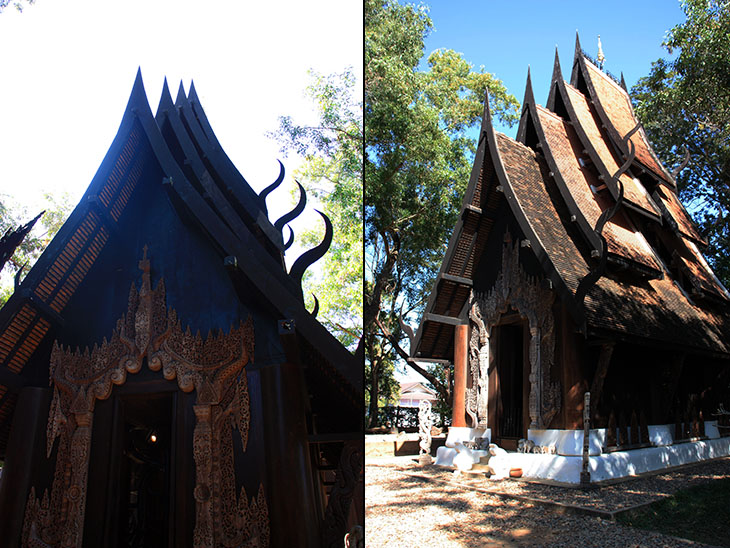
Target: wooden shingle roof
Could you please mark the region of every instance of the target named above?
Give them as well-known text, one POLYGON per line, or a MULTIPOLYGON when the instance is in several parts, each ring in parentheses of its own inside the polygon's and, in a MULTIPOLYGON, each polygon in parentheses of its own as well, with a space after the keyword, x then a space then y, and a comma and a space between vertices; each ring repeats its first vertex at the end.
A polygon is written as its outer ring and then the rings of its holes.
MULTIPOLYGON (((506 212, 513 218, 546 279, 568 309, 576 325, 588 335, 626 338, 645 345, 658 345, 730 360, 730 295, 715 276, 697 246, 704 243, 670 185, 655 184, 652 196, 634 172, 647 164, 634 161, 620 178, 624 188, 624 204, 605 226, 601 235, 606 239, 609 268, 588 291, 582 306, 576 296, 578 285, 597 265, 601 242, 594 229, 601 214, 615 205, 620 189, 611 179, 625 161, 598 112, 597 102, 562 80, 557 59, 547 110, 534 102, 529 74, 518 140, 494 132, 486 101, 478 151, 458 223, 424 313, 414 346, 414 358, 450 361, 453 356, 453 325, 466 322, 471 289, 478 284, 473 268, 459 280, 452 275, 461 267, 499 259, 481 256, 490 238, 503 237, 490 229, 498 223, 497 211, 506 212)), ((659 164, 658 174, 666 172, 659 164)))

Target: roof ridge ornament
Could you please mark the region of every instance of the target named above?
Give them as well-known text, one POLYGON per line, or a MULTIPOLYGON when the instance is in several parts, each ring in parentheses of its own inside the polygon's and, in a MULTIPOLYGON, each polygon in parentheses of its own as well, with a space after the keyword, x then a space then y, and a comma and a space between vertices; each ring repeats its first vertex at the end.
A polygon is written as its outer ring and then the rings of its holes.
POLYGON ((299 188, 300 192, 300 196, 299 201, 296 206, 292 210, 281 217, 274 223, 274 227, 281 233, 285 225, 289 222, 293 220, 301 214, 305 207, 307 199, 306 196, 306 192, 303 186, 295 178, 295 181, 299 188))
POLYGON ((301 285, 304 273, 311 265, 325 255, 329 248, 332 241, 333 229, 331 222, 327 215, 316 209, 314 210, 321 215, 325 223, 325 234, 322 241, 316 246, 308 250, 298 257, 290 269, 289 275, 297 284, 301 292, 301 285))
POLYGON ((672 179, 676 179, 679 174, 688 164, 690 160, 690 154, 689 149, 685 146, 683 146, 685 153, 684 158, 680 165, 679 165, 672 171, 671 175, 672 179))
POLYGON ((258 195, 261 200, 263 207, 264 212, 268 217, 268 210, 266 204, 266 197, 273 191, 280 186, 284 179, 285 173, 285 169, 283 163, 279 160, 277 160, 280 166, 280 172, 276 180, 271 184, 262 190, 258 195))
POLYGON ((580 280, 576 289, 575 298, 579 306, 585 310, 584 300, 590 288, 594 286, 603 275, 606 268, 608 255, 607 242, 602 232, 606 223, 615 215, 623 204, 624 194, 624 187, 620 177, 627 171, 634 161, 636 154, 635 146, 630 137, 639 130, 641 124, 637 123, 635 127, 626 134, 621 140, 623 146, 628 146, 629 154, 624 163, 611 178, 619 189, 618 195, 613 206, 603 211, 596 223, 594 231, 601 241, 601 248, 595 256, 593 252, 590 256, 598 258, 598 264, 590 270, 588 274, 580 280))
POLYGON ((605 59, 605 56, 603 52, 602 47, 600 35, 598 35, 598 50, 596 59, 598 62, 598 68, 602 71, 603 71, 605 59))

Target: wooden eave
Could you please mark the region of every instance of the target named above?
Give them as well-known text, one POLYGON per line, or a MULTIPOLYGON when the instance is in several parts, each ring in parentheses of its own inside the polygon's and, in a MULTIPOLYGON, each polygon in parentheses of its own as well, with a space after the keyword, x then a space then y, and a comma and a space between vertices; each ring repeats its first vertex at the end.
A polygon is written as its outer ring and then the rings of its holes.
MULTIPOLYGON (((547 163, 556 185, 571 216, 570 220, 578 225, 584 238, 593 250, 600 250, 603 245, 594 229, 577 203, 559 167, 545 133, 538 110, 538 106, 535 101, 532 91, 531 82, 528 75, 528 84, 524 102, 525 108, 530 117, 529 121, 523 116, 518 133, 518 141, 524 142, 526 131, 522 124, 531 123, 539 140, 539 147, 547 163)), ((631 257, 616 253, 607 249, 609 263, 624 268, 630 268, 641 277, 652 278, 657 278, 663 275, 657 258, 651 252, 650 257, 656 264, 656 268, 638 261, 631 257)), ((549 102, 554 107, 558 94, 565 105, 565 89, 560 87, 562 80, 560 67, 556 51, 556 56, 549 102)), ((634 225, 628 217, 626 221, 632 229, 634 225)), ((563 120, 572 127, 575 125, 563 120)), ((649 247, 646 243, 647 251, 649 247)))
MULTIPOLYGON (((517 141, 525 144, 526 124, 531 123, 538 137, 540 148, 548 165, 561 196, 574 222, 579 226, 582 234, 592 249, 601 250, 602 242, 576 202, 566 183, 560 170, 559 170, 551 149, 548 143, 538 114, 533 92, 529 70, 523 107, 529 114, 529 119, 523 114, 517 134, 517 141)), ((556 79, 556 75, 561 78, 560 66, 558 60, 556 51, 556 58, 551 86, 551 96, 556 79)))
POLYGON ((545 278, 549 279, 560 295, 576 325, 585 326, 585 316, 575 299, 573 293, 559 269, 555 266, 544 245, 537 231, 523 209, 510 181, 499 151, 495 132, 490 123, 490 130, 488 134, 488 143, 490 151, 495 162, 495 168, 509 206, 526 238, 530 244, 529 248, 533 251, 543 271, 545 278))
MULTIPOLYGON (((577 71, 581 71, 589 92, 590 102, 594 106, 603 125, 607 131, 614 149, 619 152, 622 159, 628 158, 629 151, 627 146, 622 144, 623 135, 620 135, 613 122, 608 115, 594 85, 589 69, 586 65, 587 61, 581 51, 579 40, 576 34, 576 48, 574 62, 574 68, 572 72, 571 84, 575 86, 577 81, 577 71)), ((659 168, 659 172, 648 166, 636 157, 632 163, 640 173, 647 173, 658 182, 676 191, 676 184, 654 152, 645 135, 643 127, 638 130, 641 135, 637 137, 645 144, 648 152, 659 168)), ((629 99, 628 106, 635 124, 638 122, 629 99)), ((624 92, 628 95, 624 81, 624 92)))
MULTIPOLYGON (((501 158, 488 106, 489 101, 485 100, 485 108, 479 144, 472 172, 465 196, 461 215, 453 233, 443 262, 432 291, 416 336, 414 358, 419 359, 440 359, 448 356, 453 344, 452 336, 439 343, 438 339, 443 339, 453 333, 453 325, 467 322, 468 304, 468 297, 451 310, 459 310, 458 314, 438 314, 435 309, 435 305, 450 269, 457 246, 467 238, 464 219, 468 219, 472 215, 473 203, 478 181, 486 186, 487 180, 479 180, 483 165, 492 164, 499 186, 492 185, 487 189, 481 188, 483 202, 488 202, 502 193, 526 238, 530 241, 531 247, 545 274, 566 300, 567 306, 579 326, 584 324, 582 311, 578 308, 572 293, 545 250, 539 237, 525 214, 513 189, 501 158), (425 352, 424 343, 424 335, 430 324, 439 324, 439 330, 435 337, 436 341, 431 344, 431 352, 425 352), (440 347, 441 352, 433 352, 440 347)), ((479 211, 482 218, 488 217, 484 211, 479 211)), ((473 244, 469 252, 474 253, 473 244)))
MULTIPOLYGON (((666 223, 678 237, 683 237, 692 241, 704 249, 708 246, 708 242, 702 238, 699 232, 684 206, 674 193, 673 195, 677 204, 680 208, 680 215, 684 215, 685 219, 691 228, 685 231, 679 224, 674 215, 665 204, 664 200, 659 194, 656 189, 652 194, 654 200, 657 204, 662 214, 663 218, 666 223)), ((669 188, 667 192, 673 192, 669 188)))
POLYGON ((331 365, 343 384, 349 385, 349 391, 354 401, 362 401, 363 395, 362 372, 353 355, 344 348, 305 308, 298 296, 298 289, 282 268, 266 251, 249 230, 235 235, 197 191, 183 173, 166 144, 147 102, 140 76, 134 88, 130 102, 134 100, 140 105, 134 111, 167 178, 166 187, 173 198, 172 202, 177 207, 184 206, 187 216, 194 219, 213 244, 223 255, 237 257, 237 267, 250 281, 284 319, 294 320, 298 334, 306 339, 331 365))
POLYGON ((173 133, 175 142, 168 143, 168 147, 172 150, 179 147, 182 151, 184 157, 178 160, 178 165, 212 208, 216 211, 225 224, 236 234, 242 234, 249 230, 220 190, 213 180, 181 120, 174 104, 165 79, 160 101, 155 119, 158 126, 162 132, 164 124, 168 124, 173 133))
MULTIPOLYGON (((425 361, 433 359, 442 360, 453 351, 453 326, 468 321, 462 311, 468 302, 474 277, 464 274, 470 259, 473 263, 478 234, 485 214, 483 208, 473 204, 478 185, 484 194, 488 181, 482 179, 482 171, 485 165, 486 139, 486 130, 488 122, 488 99, 486 97, 478 145, 470 177, 462 204, 461 212, 451 236, 444 258, 428 299, 421 322, 418 327, 411 352, 414 357, 425 361), (460 257, 462 263, 457 274, 449 274, 458 253, 466 249, 466 256, 460 257), (437 302, 442 301, 444 295, 447 295, 449 313, 436 309, 437 302), (430 341, 423 340, 427 332, 430 332, 430 341)), ((494 192, 491 188, 486 191, 494 192)), ((481 199, 485 204, 487 200, 481 199)))
MULTIPOLYGON (((585 151, 599 172, 599 174, 614 200, 618 199, 619 189, 613 178, 614 173, 610 172, 582 125, 579 117, 575 109, 570 95, 565 88, 566 83, 562 82, 557 85, 561 91, 561 97, 566 100, 566 108, 570 117, 570 122, 581 140, 585 151)), ((661 224, 662 218, 657 206, 653 202, 645 190, 645 197, 654 211, 650 211, 634 202, 625 191, 623 202, 624 206, 648 219, 661 224)), ((612 145, 606 141, 609 154, 613 155, 617 166, 622 165, 615 157, 615 153, 611 150, 612 145)), ((627 171, 626 177, 633 177, 627 171)), ((603 128, 598 127, 599 131, 603 128)))
POLYGON ((181 118, 189 129, 191 139, 203 152, 203 158, 209 163, 214 181, 221 186, 221 190, 237 211, 241 213, 245 221, 248 217, 252 230, 259 230, 281 254, 284 250, 282 235, 273 225, 266 215, 265 204, 249 185, 224 151, 213 132, 199 100, 193 84, 191 84, 189 97, 185 95, 184 90, 181 83, 175 101, 175 105, 181 118))
POLYGON ((659 351, 669 353, 674 352, 688 354, 694 356, 727 361, 730 361, 730 354, 724 352, 712 351, 706 348, 689 346, 683 342, 676 342, 645 337, 627 332, 623 331, 607 329, 601 327, 589 326, 586 334, 588 341, 588 345, 593 340, 621 342, 647 348, 654 348, 659 351))

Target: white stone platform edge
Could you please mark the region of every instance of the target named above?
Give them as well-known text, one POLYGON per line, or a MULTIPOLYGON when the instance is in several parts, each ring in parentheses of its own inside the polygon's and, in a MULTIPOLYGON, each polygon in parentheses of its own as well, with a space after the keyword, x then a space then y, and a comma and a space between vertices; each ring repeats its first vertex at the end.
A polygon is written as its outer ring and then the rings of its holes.
MULTIPOLYGON (((730 455, 730 437, 718 438, 713 420, 706 423, 706 432, 711 439, 667 445, 668 425, 656 426, 654 434, 649 426, 652 442, 664 441, 665 445, 600 454, 604 433, 591 431, 591 454, 589 465, 592 482, 611 480, 703 461, 730 455)), ((551 480, 566 483, 579 484, 583 458, 577 455, 525 454, 515 452, 490 458, 490 466, 504 470, 521 467, 524 478, 551 480)), ((486 437, 484 429, 456 429, 452 438, 451 428, 446 446, 438 449, 435 464, 448 467, 456 467, 462 470, 468 470, 487 452, 471 450, 463 446, 463 441, 473 440, 477 437, 486 437)), ((541 431, 565 433, 567 438, 574 443, 578 441, 576 434, 580 432, 580 442, 582 446, 582 431, 541 431)), ((541 442, 550 438, 536 436, 541 442)))

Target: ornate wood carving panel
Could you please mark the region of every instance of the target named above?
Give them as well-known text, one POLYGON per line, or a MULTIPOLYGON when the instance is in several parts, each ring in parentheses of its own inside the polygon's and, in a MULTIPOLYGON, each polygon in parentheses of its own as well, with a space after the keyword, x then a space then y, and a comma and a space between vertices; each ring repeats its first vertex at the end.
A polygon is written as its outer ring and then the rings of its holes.
POLYGON ((561 383, 552 381, 551 375, 554 358, 554 320, 552 312, 554 293, 541 287, 539 281, 524 272, 519 263, 519 243, 513 245, 508 231, 504 239, 501 269, 494 286, 485 294, 476 294, 472 291, 470 313, 472 336, 470 342, 470 361, 473 387, 467 401, 475 403, 469 414, 474 416, 480 426, 486 426, 487 408, 488 367, 491 360, 489 342, 492 328, 498 323, 501 316, 511 307, 528 319, 530 334, 529 356, 530 370, 530 391, 529 400, 530 428, 546 428, 561 408, 561 383))
POLYGON ((193 435, 195 478, 194 496, 196 503, 194 547, 249 546, 265 547, 269 545, 269 522, 267 505, 261 483, 257 495, 249 500, 244 488, 237 496, 233 456, 233 435, 236 430, 246 451, 250 418, 249 396, 245 365, 253 359, 254 337, 252 321, 242 322, 228 333, 209 334, 205 339, 183 328, 174 310, 167 310, 164 280, 160 279, 155 289, 151 288, 150 265, 146 246, 139 267, 143 272, 141 289, 131 286, 126 314, 119 319, 110 339, 83 351, 66 349, 55 343, 51 354, 50 377, 54 390, 47 428, 47 455, 50 459, 54 443, 57 447, 55 471, 50 495, 46 490, 39 501, 33 487, 27 503, 22 537, 24 546, 80 547, 82 542, 91 436, 95 400, 109 398, 113 385, 123 385, 128 375, 139 372, 145 360, 152 371, 161 371, 166 380, 177 379, 178 387, 186 393, 196 389, 196 423, 193 435))

